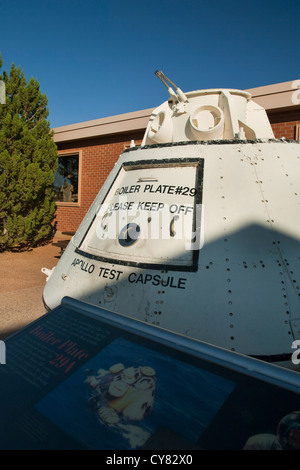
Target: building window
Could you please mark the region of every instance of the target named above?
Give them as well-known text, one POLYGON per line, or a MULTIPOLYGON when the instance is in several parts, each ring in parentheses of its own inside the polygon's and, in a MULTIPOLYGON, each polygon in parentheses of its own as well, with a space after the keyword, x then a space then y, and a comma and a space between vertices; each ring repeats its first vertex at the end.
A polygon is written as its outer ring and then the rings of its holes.
POLYGON ((79 201, 78 195, 79 183, 79 154, 64 154, 58 156, 58 168, 55 174, 54 186, 56 202, 71 203, 78 203, 79 201))

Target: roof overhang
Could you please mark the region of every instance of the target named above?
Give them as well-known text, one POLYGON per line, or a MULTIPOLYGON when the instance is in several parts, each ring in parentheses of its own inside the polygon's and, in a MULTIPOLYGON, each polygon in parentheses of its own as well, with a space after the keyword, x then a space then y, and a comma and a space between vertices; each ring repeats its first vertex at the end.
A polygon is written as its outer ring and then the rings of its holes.
POLYGON ((300 89, 300 80, 294 80, 292 81, 284 82, 276 84, 254 88, 247 90, 252 96, 253 101, 254 101, 261 106, 268 112, 281 111, 285 110, 300 109, 300 91, 297 87, 297 85, 300 89))
MULTIPOLYGON (((75 124, 59 127, 53 129, 54 133, 53 139, 57 143, 97 138, 117 134, 127 134, 145 130, 154 107, 144 110, 107 117, 75 124)), ((286 82, 244 90, 252 95, 252 99, 269 113, 280 111, 300 110, 300 90, 296 88, 298 85, 300 89, 300 79, 286 82)))

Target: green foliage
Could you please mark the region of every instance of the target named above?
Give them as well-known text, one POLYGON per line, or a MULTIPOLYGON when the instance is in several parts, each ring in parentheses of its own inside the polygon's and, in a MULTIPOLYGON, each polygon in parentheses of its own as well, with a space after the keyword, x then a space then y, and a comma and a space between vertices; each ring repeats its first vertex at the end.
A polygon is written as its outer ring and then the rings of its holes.
MULTIPOLYGON (((48 120, 48 101, 46 95, 41 94, 38 81, 32 78, 26 83, 23 71, 12 64, 9 75, 5 70, 0 77, 5 83, 6 89, 6 105, 0 105, 0 251, 34 246, 48 237, 52 231, 52 223, 55 207, 53 185, 55 172, 57 168, 57 149, 52 137, 48 120)), ((2 62, 0 57, 0 68, 2 62)))

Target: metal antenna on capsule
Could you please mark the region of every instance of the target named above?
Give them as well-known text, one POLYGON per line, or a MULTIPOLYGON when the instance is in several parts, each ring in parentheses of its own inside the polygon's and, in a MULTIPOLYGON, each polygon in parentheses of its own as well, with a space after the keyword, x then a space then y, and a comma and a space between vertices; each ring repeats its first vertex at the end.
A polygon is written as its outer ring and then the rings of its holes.
POLYGON ((172 98, 176 97, 179 101, 183 102, 187 102, 188 100, 186 96, 179 87, 178 87, 167 77, 165 75, 162 71, 156 70, 155 74, 162 82, 167 88, 169 93, 172 98), (174 93, 174 90, 165 82, 167 82, 175 89, 176 93, 174 93))

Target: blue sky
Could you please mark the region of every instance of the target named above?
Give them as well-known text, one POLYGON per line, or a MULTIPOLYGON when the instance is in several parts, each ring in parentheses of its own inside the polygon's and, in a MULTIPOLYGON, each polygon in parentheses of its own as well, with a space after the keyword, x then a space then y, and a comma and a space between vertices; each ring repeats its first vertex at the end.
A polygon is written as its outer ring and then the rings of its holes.
POLYGON ((9 70, 12 62, 23 70, 28 81, 32 76, 39 81, 42 92, 48 96, 50 125, 54 127, 155 107, 168 98, 167 90, 154 74, 155 70, 160 69, 184 91, 219 87, 245 89, 299 79, 300 75, 299 21, 300 0, 254 0, 250 2, 215 0, 78 0, 0 0, 0 50, 4 64, 2 70, 9 70))

